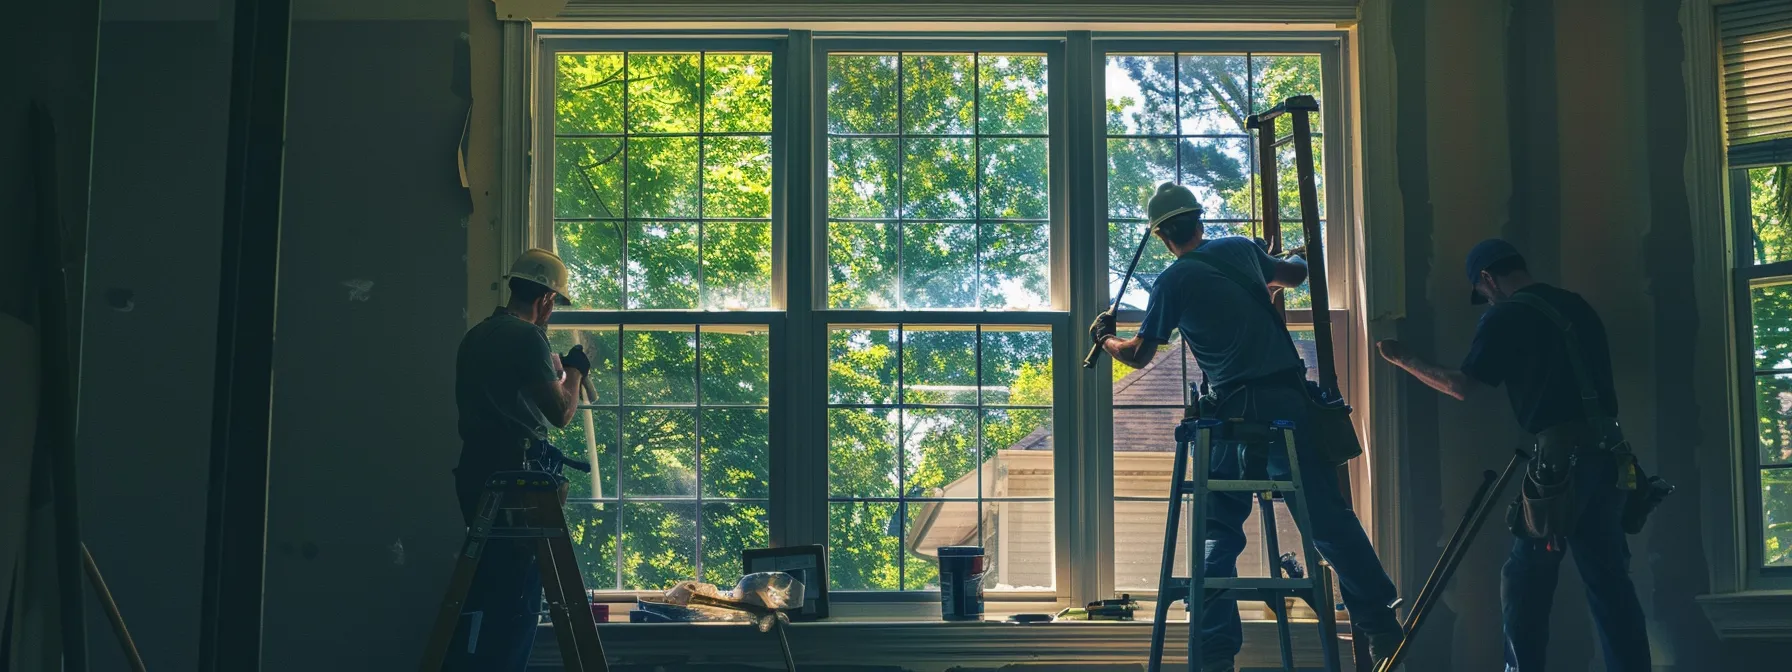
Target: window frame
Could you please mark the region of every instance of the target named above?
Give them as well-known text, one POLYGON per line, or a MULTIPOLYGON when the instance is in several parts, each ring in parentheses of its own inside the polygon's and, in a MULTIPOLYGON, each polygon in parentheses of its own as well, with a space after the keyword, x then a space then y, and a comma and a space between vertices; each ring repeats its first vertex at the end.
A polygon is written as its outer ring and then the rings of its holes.
MULTIPOLYGON (((771 366, 768 531, 772 546, 827 542, 828 513, 826 347, 831 326, 854 324, 1037 326, 1052 330, 1055 589, 991 594, 991 600, 1078 605, 1113 593, 1112 405, 1109 363, 1087 371, 1077 365, 1088 345, 1079 325, 1108 307, 1105 64, 1109 52, 1318 54, 1322 64, 1325 200, 1334 341, 1341 380, 1354 390, 1366 390, 1364 353, 1356 352, 1360 228, 1354 160, 1354 80, 1346 71, 1353 32, 1331 27, 1254 32, 1232 30, 1135 32, 1001 30, 992 24, 974 24, 988 31, 907 31, 896 29, 834 32, 774 29, 589 29, 559 26, 505 36, 529 44, 525 68, 504 71, 507 83, 520 77, 533 114, 506 115, 505 121, 527 128, 528 175, 512 177, 503 187, 523 191, 525 213, 507 219, 501 238, 551 248, 554 237, 552 201, 555 55, 572 51, 762 51, 772 53, 771 307, 761 310, 557 310, 553 326, 758 324, 768 327, 771 366), (825 63, 830 52, 1041 52, 1048 58, 1049 300, 1046 308, 1023 311, 977 309, 875 310, 827 308, 827 124, 825 63), (1092 81, 1072 82, 1079 73, 1092 81)), ((937 591, 829 591, 833 602, 910 603, 903 615, 937 599, 937 591)), ((1310 310, 1289 310, 1289 327, 1311 327, 1310 310)), ((1354 465, 1366 477, 1366 460, 1354 465)))
MULTIPOLYGON (((1752 295, 1754 288, 1792 282, 1792 259, 1756 265, 1747 242, 1754 240, 1751 170, 1792 164, 1792 137, 1732 146, 1727 157, 1728 206, 1731 230, 1731 285, 1735 358, 1733 367, 1737 403, 1734 408, 1738 437, 1742 516, 1744 569, 1752 588, 1762 583, 1777 584, 1792 581, 1792 565, 1767 566, 1765 551, 1765 507, 1762 476, 1767 469, 1792 469, 1792 465, 1764 466, 1761 462, 1756 384, 1761 377, 1775 375, 1756 368, 1752 295)), ((1779 375, 1792 374, 1792 369, 1779 371, 1779 375)))

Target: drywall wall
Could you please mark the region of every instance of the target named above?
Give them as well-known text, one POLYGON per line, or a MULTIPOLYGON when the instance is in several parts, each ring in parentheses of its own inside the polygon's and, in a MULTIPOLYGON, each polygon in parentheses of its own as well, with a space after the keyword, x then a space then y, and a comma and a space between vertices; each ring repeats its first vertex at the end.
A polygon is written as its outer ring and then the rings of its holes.
MULTIPOLYGON (((1481 309, 1467 304, 1462 257, 1477 240, 1502 235, 1525 250, 1538 279, 1579 291, 1601 311, 1609 333, 1626 428, 1646 466, 1669 475, 1681 489, 1643 534, 1631 537, 1632 573, 1648 615, 1656 669, 1708 669, 1720 659, 1728 670, 1784 658, 1785 644, 1720 642, 1692 598, 1712 590, 1701 521, 1727 518, 1728 512, 1703 510, 1702 471, 1721 467, 1728 457, 1728 423, 1721 408, 1725 369, 1692 365, 1707 349, 1722 348, 1724 308, 1695 294, 1693 224, 1684 169, 1689 143, 1683 70, 1684 63, 1679 0, 1414 0, 1392 3, 1390 35, 1396 62, 1398 134, 1394 145, 1404 217, 1405 314, 1396 331, 1416 349, 1448 366, 1463 357, 1481 309)), ((1407 501, 1399 509, 1407 552, 1401 584, 1414 593, 1464 510, 1463 497, 1484 469, 1498 469, 1523 440, 1501 394, 1461 404, 1408 379, 1398 393, 1407 501)), ((1499 569, 1510 542, 1496 519, 1464 562, 1416 647, 1412 664, 1422 669, 1498 669, 1501 654, 1499 569)), ((1551 667, 1596 670, 1600 653, 1572 560, 1564 563, 1551 624, 1551 667)))

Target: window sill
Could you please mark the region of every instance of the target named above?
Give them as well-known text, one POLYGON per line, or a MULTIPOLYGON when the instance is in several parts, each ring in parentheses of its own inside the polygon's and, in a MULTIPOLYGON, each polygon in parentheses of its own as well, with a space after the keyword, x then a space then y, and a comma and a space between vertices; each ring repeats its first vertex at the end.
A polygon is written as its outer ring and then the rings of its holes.
MULTIPOLYGON (((1145 658, 1150 643, 1150 622, 1066 622, 1020 625, 991 621, 950 623, 941 621, 829 621, 792 624, 788 636, 793 656, 801 665, 837 669, 858 665, 952 666, 975 662, 986 663, 1136 664, 1145 658)), ((745 624, 712 623, 643 624, 609 623, 598 626, 611 665, 693 665, 739 663, 781 664, 777 640, 745 624)), ((1244 622, 1246 646, 1235 661, 1241 667, 1280 667, 1274 621, 1244 622)), ((536 638, 530 666, 556 667, 560 661, 552 626, 544 624, 536 638)), ((1185 664, 1186 621, 1171 621, 1166 634, 1166 663, 1185 664)), ((1296 620, 1290 629, 1297 652, 1318 652, 1318 630, 1313 621, 1296 620)), ((1347 641, 1340 648, 1346 658, 1350 657, 1347 641)))
POLYGON ((1773 639, 1792 640, 1792 590, 1748 591, 1724 594, 1703 595, 1695 598, 1720 636, 1725 639, 1773 639))

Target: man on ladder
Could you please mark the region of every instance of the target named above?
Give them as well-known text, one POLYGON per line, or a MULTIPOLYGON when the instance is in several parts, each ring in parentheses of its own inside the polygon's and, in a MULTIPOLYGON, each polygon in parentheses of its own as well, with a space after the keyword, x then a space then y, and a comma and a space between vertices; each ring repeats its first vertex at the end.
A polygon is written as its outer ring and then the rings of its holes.
MULTIPOLYGON (((1285 329, 1257 304, 1266 301, 1270 288, 1298 288, 1307 278, 1307 265, 1297 257, 1277 260, 1248 238, 1228 236, 1205 241, 1200 203, 1187 187, 1165 182, 1147 204, 1151 230, 1178 260, 1160 275, 1150 295, 1142 325, 1133 339, 1118 338, 1113 311, 1102 314, 1090 327, 1091 337, 1116 361, 1137 368, 1147 364, 1178 329, 1205 376, 1220 417, 1267 423, 1279 420, 1294 422, 1315 545, 1340 576, 1342 593, 1354 625, 1369 634, 1375 657, 1387 656, 1399 644, 1401 629, 1390 605, 1397 591, 1382 567, 1364 531, 1340 493, 1333 464, 1320 459, 1305 427, 1310 403, 1305 390, 1305 366, 1289 346, 1285 329), (1253 296, 1210 263, 1226 263, 1232 271, 1254 279, 1264 296, 1253 296), (1208 261, 1190 255, 1198 249, 1208 261)), ((1236 577, 1236 560, 1246 544, 1242 527, 1252 510, 1249 492, 1214 492, 1205 508, 1208 534, 1204 565, 1206 577, 1236 577)), ((1204 661, 1190 661, 1190 669, 1230 672, 1242 644, 1242 623, 1234 600, 1213 600, 1200 618, 1204 661)), ((1243 478, 1237 450, 1214 450, 1210 469, 1216 478, 1243 478)), ((1282 453, 1271 450, 1267 468, 1271 479, 1287 479, 1290 469, 1282 453)))
MULTIPOLYGON (((1473 247, 1466 267, 1471 303, 1492 305, 1482 318, 1460 370, 1444 369, 1409 352, 1395 339, 1377 343, 1381 356, 1432 388, 1462 401, 1504 383, 1514 414, 1527 431, 1537 436, 1536 458, 1524 488, 1529 498, 1541 473, 1562 476, 1541 482, 1567 482, 1569 494, 1556 502, 1568 525, 1554 534, 1533 538, 1522 519, 1513 521, 1516 538, 1501 573, 1506 669, 1510 672, 1543 671, 1552 602, 1561 560, 1572 550, 1600 633, 1607 670, 1631 672, 1652 670, 1644 616, 1630 577, 1626 531, 1638 530, 1654 501, 1630 454, 1615 421, 1618 412, 1605 329, 1595 310, 1576 293, 1534 281, 1517 249, 1504 240, 1490 239, 1473 247)), ((1550 504, 1533 496, 1533 512, 1548 517, 1550 504)))
MULTIPOLYGON (((463 449, 453 477, 463 519, 471 526, 489 477, 496 472, 522 470, 532 445, 546 440, 549 426, 566 427, 577 408, 578 391, 591 366, 580 346, 557 359, 551 352, 545 328, 556 305, 569 305, 567 268, 555 254, 534 248, 517 258, 508 275, 509 302, 464 335, 457 354, 455 391, 463 449)), ((536 540, 497 540, 488 546, 475 574, 444 670, 523 671, 533 644, 543 592, 536 540)))

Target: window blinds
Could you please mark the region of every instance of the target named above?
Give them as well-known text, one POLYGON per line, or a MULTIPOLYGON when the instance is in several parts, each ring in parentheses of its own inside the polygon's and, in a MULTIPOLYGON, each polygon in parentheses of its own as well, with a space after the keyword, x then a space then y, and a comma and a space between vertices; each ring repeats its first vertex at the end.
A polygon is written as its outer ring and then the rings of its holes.
POLYGON ((1718 27, 1721 40, 1728 139, 1730 146, 1792 136, 1792 0, 1756 0, 1718 7, 1718 27))

